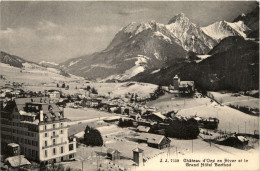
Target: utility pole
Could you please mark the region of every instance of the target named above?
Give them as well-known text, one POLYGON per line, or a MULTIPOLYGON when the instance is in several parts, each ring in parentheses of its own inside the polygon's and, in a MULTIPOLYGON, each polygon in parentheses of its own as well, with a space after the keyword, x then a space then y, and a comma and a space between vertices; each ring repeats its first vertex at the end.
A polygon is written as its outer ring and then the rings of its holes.
POLYGON ((193 152, 193 138, 192 140, 192 154, 193 152))
POLYGON ((245 134, 246 132, 246 121, 245 123, 245 134))

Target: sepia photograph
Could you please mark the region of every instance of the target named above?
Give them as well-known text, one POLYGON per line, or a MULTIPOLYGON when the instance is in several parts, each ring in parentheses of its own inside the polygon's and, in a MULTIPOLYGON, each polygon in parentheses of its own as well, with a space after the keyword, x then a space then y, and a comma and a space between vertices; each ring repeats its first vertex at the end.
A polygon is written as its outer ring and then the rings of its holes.
POLYGON ((0 135, 1 170, 6 171, 169 171, 173 170, 188 171, 234 171, 255 171, 259 170, 259 24, 259 1, 228 1, 224 0, 206 1, 38 1, 1 1, 0 6, 0 135))

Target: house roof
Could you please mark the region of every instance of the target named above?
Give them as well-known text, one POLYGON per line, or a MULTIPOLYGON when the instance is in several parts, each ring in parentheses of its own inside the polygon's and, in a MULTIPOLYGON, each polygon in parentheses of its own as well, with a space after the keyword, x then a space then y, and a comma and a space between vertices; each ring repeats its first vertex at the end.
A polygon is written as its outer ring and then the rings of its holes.
POLYGON ((31 163, 23 156, 25 155, 17 155, 19 156, 15 156, 6 158, 5 163, 9 163, 13 168, 26 165, 30 165, 31 163))
POLYGON ((155 112, 151 114, 155 115, 163 120, 166 119, 166 116, 162 115, 161 112, 155 112))
POLYGON ((107 151, 107 153, 112 154, 116 152, 121 153, 119 151, 115 149, 109 148, 107 151))
POLYGON ((140 153, 141 153, 145 150, 143 150, 139 148, 136 148, 132 150, 132 151, 140 153))
POLYGON ((160 144, 163 139, 164 137, 165 139, 165 136, 156 134, 145 133, 141 133, 137 138, 143 140, 148 142, 146 143, 156 144, 160 144))
POLYGON ((139 125, 138 128, 137 126, 138 131, 143 132, 149 132, 151 128, 146 126, 139 125))
POLYGON ((13 147, 18 147, 19 145, 15 143, 9 143, 8 146, 13 147))

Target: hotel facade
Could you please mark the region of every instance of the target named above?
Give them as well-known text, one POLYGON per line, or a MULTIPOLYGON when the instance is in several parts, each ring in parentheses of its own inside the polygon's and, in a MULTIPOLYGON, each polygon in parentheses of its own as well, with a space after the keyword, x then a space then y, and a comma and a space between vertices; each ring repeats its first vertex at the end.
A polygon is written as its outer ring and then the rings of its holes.
POLYGON ((68 139, 68 120, 64 116, 63 111, 60 110, 56 104, 52 103, 50 99, 41 97, 42 98, 18 98, 8 102, 4 107, 2 104, 1 111, 1 145, 3 150, 8 143, 16 143, 20 145, 20 154, 24 154, 27 158, 35 161, 47 163, 65 161, 74 158, 76 151, 76 139, 68 139))

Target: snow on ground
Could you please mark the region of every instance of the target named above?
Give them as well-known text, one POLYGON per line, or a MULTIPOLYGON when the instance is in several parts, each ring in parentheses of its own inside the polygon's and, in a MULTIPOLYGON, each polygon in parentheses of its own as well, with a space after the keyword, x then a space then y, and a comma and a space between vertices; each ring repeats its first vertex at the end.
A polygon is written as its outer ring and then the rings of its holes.
POLYGON ((59 81, 73 81, 83 79, 83 78, 72 75, 71 76, 70 78, 63 76, 59 74, 59 70, 52 68, 47 68, 31 63, 25 63, 23 64, 24 68, 22 70, 19 68, 13 67, 7 64, 0 63, 1 73, 2 74, 6 77, 7 81, 24 83, 28 85, 36 85, 44 83, 49 83, 59 81))
POLYGON ((237 21, 239 22, 235 22, 233 23, 227 22, 230 27, 231 27, 238 32, 241 36, 246 37, 246 34, 244 32, 250 29, 245 25, 243 21, 237 21))
POLYGON ((233 32, 226 28, 228 26, 230 27, 242 36, 245 37, 246 37, 246 34, 244 32, 248 30, 248 29, 244 24, 242 21, 237 21, 239 22, 232 23, 225 21, 218 21, 220 22, 216 22, 206 27, 202 27, 202 30, 209 36, 215 39, 221 40, 226 37, 230 36, 234 36, 233 32))
POLYGON ((196 63, 198 63, 212 56, 210 55, 197 55, 198 58, 200 58, 200 60, 196 60, 196 63))
POLYGON ((152 74, 156 73, 160 71, 160 69, 158 69, 151 72, 151 74, 152 74))
POLYGON ((216 103, 212 103, 209 98, 188 98, 176 97, 172 94, 167 94, 162 96, 158 99, 150 102, 146 105, 150 106, 154 106, 163 112, 167 112, 173 110, 178 111, 178 115, 190 117, 195 115, 203 117, 214 117, 218 118, 220 122, 218 128, 224 131, 232 132, 249 133, 253 134, 254 130, 259 130, 259 117, 251 115, 249 115, 234 109, 227 106, 221 106, 216 103))
POLYGON ((154 36, 157 36, 161 38, 169 43, 172 43, 170 38, 161 33, 162 32, 157 31, 155 33, 154 31, 154 36))
POLYGON ((103 81, 115 79, 118 80, 125 80, 129 79, 138 74, 144 71, 148 62, 148 61, 150 58, 146 56, 142 55, 139 55, 136 57, 126 59, 126 61, 131 60, 136 60, 135 62, 135 66, 134 66, 131 68, 127 70, 122 74, 117 74, 119 75, 115 74, 110 76, 102 80, 103 81))
POLYGON ((135 35, 139 34, 140 33, 145 30, 152 29, 151 25, 148 23, 143 23, 139 25, 137 30, 135 31, 135 35))
POLYGON ((58 64, 54 62, 41 61, 39 64, 49 64, 53 65, 58 66, 58 64))
POLYGON ((79 62, 80 61, 82 60, 80 58, 79 60, 73 61, 70 62, 68 66, 69 67, 79 62))
POLYGON ((258 108, 259 110, 259 98, 249 97, 251 96, 246 96, 236 93, 229 93, 213 92, 209 92, 214 96, 214 100, 215 99, 219 102, 226 105, 231 104, 235 104, 241 106, 247 106, 253 108, 258 108))

